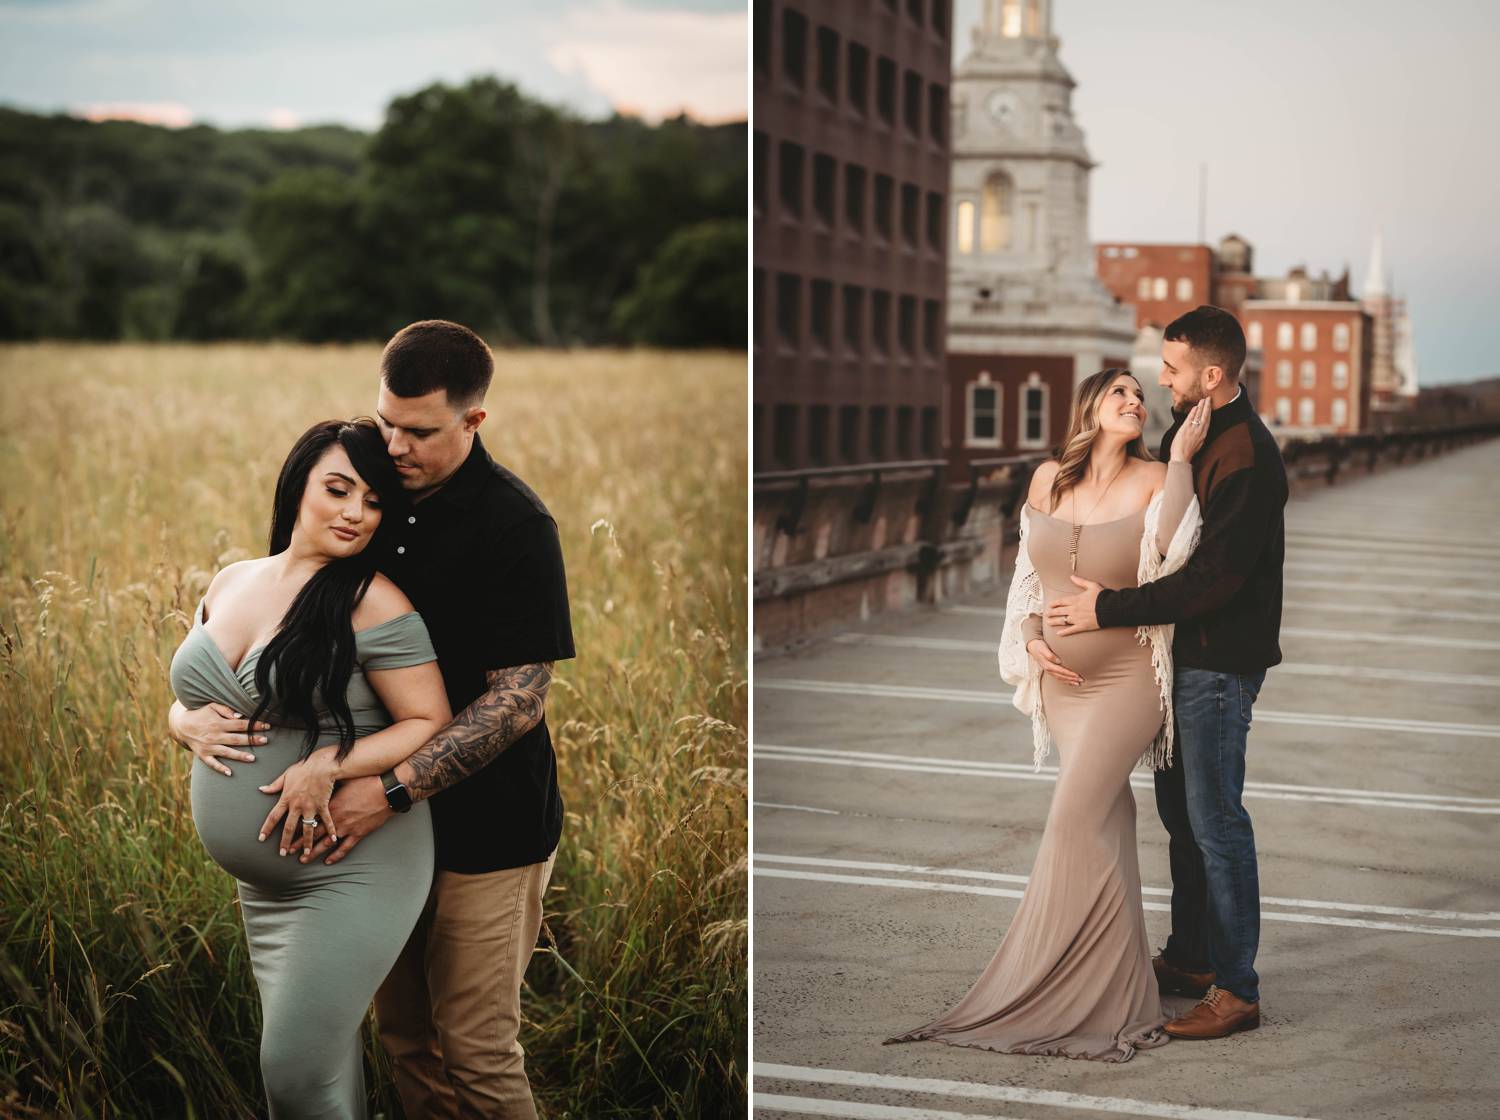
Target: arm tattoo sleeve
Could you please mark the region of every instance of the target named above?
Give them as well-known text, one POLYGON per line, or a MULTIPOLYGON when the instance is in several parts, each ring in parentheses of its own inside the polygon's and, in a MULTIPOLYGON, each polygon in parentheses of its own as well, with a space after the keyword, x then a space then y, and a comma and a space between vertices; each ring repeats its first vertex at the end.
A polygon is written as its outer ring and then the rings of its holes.
POLYGON ((406 761, 415 775, 407 787, 413 799, 424 799, 463 780, 487 765, 541 720, 554 663, 543 662, 488 672, 489 689, 453 719, 454 720, 406 761))

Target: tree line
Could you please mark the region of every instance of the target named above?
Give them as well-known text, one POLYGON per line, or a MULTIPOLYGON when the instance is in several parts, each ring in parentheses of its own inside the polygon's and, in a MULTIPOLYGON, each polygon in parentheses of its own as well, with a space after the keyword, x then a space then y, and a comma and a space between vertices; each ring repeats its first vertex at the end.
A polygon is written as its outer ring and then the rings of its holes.
POLYGON ((458 87, 439 83, 392 101, 373 135, 334 125, 286 131, 167 128, 125 121, 94 122, 0 108, 0 337, 92 339, 287 339, 318 341, 381 339, 415 318, 442 317, 464 322, 500 344, 555 346, 637 344, 677 347, 746 345, 746 125, 706 126, 681 117, 653 126, 627 116, 587 122, 494 78, 479 78, 458 87))

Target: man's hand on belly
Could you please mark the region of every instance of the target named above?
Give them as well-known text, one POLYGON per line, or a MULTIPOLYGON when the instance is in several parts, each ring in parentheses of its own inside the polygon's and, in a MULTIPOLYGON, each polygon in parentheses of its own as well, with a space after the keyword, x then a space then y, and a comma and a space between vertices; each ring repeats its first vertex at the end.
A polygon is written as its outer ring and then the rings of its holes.
POLYGON ((300 861, 304 863, 334 849, 324 862, 330 866, 342 860, 362 839, 375 831, 395 815, 387 801, 381 779, 373 776, 350 779, 340 784, 330 803, 333 818, 337 822, 340 835, 336 845, 326 835, 318 841, 311 852, 304 852, 300 861))
POLYGON ((1103 588, 1101 584, 1072 575, 1072 582, 1085 590, 1075 595, 1056 599, 1049 604, 1047 610, 1047 622, 1059 635, 1066 636, 1100 629, 1095 610, 1098 594, 1103 588))

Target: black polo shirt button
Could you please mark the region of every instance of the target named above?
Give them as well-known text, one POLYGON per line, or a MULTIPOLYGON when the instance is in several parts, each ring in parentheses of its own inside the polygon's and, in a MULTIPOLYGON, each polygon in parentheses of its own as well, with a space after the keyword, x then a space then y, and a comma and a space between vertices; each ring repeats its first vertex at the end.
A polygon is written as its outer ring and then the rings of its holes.
POLYGON ((404 555, 405 551, 406 551, 405 546, 399 546, 395 549, 398 555, 404 555))
POLYGON ((416 519, 414 515, 408 517, 408 524, 416 524, 416 519))

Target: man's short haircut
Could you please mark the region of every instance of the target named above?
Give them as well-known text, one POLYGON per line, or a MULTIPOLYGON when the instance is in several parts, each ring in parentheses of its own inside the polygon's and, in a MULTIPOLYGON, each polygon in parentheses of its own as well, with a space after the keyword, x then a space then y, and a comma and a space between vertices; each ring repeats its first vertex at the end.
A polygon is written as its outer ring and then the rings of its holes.
POLYGON ((1201 368, 1216 364, 1223 370, 1226 380, 1233 382, 1238 378, 1246 356, 1246 341, 1242 327, 1234 315, 1228 311, 1211 305, 1202 305, 1177 318, 1165 328, 1164 341, 1184 342, 1189 347, 1201 368))
POLYGON ((441 388, 445 390, 448 403, 455 407, 469 408, 482 403, 492 377, 494 364, 490 348, 475 332, 459 324, 443 320, 425 320, 410 324, 395 334, 386 345, 381 360, 381 376, 389 391, 398 397, 407 398, 423 396, 441 388))

